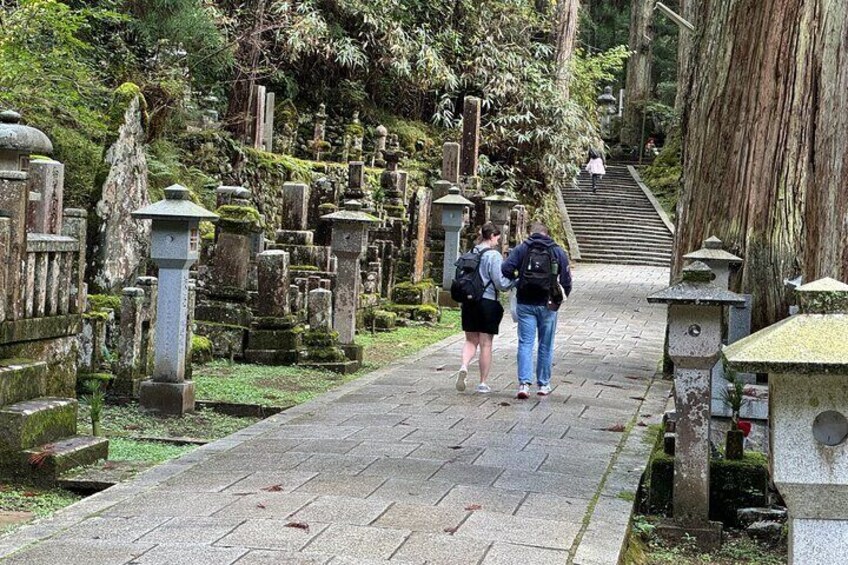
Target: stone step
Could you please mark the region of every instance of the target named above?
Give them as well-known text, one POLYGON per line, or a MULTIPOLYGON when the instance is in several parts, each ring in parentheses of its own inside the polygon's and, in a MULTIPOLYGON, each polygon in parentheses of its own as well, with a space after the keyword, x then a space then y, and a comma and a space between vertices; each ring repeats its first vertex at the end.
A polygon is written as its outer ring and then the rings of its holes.
POLYGON ((16 452, 76 434, 77 420, 78 400, 65 398, 38 398, 0 407, 0 452, 16 452))
POLYGON ((594 209, 590 210, 586 209, 578 209, 578 211, 569 214, 569 219, 577 219, 587 221, 615 220, 642 221, 654 221, 664 226, 660 219, 656 216, 652 217, 645 212, 635 211, 594 209))
POLYGON ((46 394, 49 369, 46 362, 23 359, 0 359, 0 407, 47 395, 46 394))
POLYGON ((617 255, 605 254, 591 254, 583 255, 581 252, 581 261, 588 263, 615 264, 668 267, 671 261, 651 258, 641 258, 617 255))
POLYGON ((572 226, 578 236, 583 235, 627 235, 633 237, 638 237, 643 234, 646 235, 664 235, 669 233, 665 226, 659 226, 646 223, 642 225, 634 224, 626 224, 621 222, 611 223, 604 223, 583 221, 581 222, 572 222, 572 226))
POLYGON ((625 240, 615 242, 595 243, 578 239, 578 243, 581 253, 589 251, 597 251, 602 252, 606 250, 614 250, 620 252, 638 252, 643 251, 655 253, 661 253, 670 257, 672 248, 670 245, 658 245, 640 242, 636 242, 625 240))
POLYGON ((616 232, 605 232, 601 234, 591 234, 581 233, 578 239, 581 241, 594 242, 604 242, 609 243, 623 240, 626 241, 636 241, 669 246, 673 244, 673 238, 669 234, 660 232, 656 233, 648 233, 640 234, 636 236, 632 236, 628 234, 616 232))
POLYGON ((108 442, 106 438, 79 435, 75 435, 61 440, 45 444, 19 453, 21 467, 26 470, 27 478, 39 484, 53 484, 59 479, 60 475, 74 468, 90 465, 102 459, 108 459, 108 442))
MULTIPOLYGON (((670 251, 647 249, 604 248, 591 248, 585 250, 585 253, 592 255, 605 254, 626 256, 633 257, 653 258, 671 261, 671 255, 670 251)), ((584 250, 581 246, 581 256, 584 254, 584 250)))

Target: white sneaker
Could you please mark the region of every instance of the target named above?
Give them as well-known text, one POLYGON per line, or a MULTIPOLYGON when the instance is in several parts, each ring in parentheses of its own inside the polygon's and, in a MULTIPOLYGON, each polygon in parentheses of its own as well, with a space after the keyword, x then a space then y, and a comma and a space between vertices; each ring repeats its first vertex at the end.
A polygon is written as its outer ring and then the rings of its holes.
POLYGON ((491 388, 488 384, 484 383, 477 384, 476 391, 479 393, 483 394, 487 394, 491 392, 491 388))
POLYGON ((546 396, 550 394, 551 392, 551 387, 548 385, 541 385, 537 393, 538 396, 546 396))
POLYGON ((523 383, 518 387, 517 399, 527 399, 529 396, 529 390, 530 388, 528 384, 523 383))
POLYGON ((461 367, 457 374, 455 386, 457 391, 462 392, 466 390, 466 380, 468 372, 467 367, 461 367))

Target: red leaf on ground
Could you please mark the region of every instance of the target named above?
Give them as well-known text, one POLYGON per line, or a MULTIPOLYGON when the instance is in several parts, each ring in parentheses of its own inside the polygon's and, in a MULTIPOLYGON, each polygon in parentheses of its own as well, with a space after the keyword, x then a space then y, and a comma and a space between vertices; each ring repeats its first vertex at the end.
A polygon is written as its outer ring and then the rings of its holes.
POLYGON ((38 495, 38 493, 30 491, 26 491, 22 493, 23 498, 24 497, 37 497, 38 495))
POLYGON ((647 424, 645 422, 641 421, 636 424, 636 425, 640 427, 647 427, 647 424))
POLYGON ((283 490, 283 488, 282 484, 277 484, 262 488, 261 490, 268 492, 279 492, 283 490))
POLYGON ((285 525, 285 527, 300 529, 307 531, 309 531, 310 528, 308 524, 301 522, 290 522, 285 525))
POLYGON ((606 428, 602 428, 601 431, 618 432, 624 432, 626 428, 627 427, 623 424, 616 424, 606 428))
POLYGON ((261 509, 265 509, 267 507, 264 504, 260 503, 259 502, 256 506, 256 507, 261 509))
POLYGON ((481 510, 482 506, 479 504, 471 504, 466 507, 465 508, 466 511, 474 511, 481 510))
POLYGON ((457 530, 459 528, 453 527, 447 527, 442 530, 446 533, 450 534, 448 535, 453 535, 457 530))
POLYGON ((511 404, 507 402, 502 402, 498 404, 501 406, 511 406, 511 404))

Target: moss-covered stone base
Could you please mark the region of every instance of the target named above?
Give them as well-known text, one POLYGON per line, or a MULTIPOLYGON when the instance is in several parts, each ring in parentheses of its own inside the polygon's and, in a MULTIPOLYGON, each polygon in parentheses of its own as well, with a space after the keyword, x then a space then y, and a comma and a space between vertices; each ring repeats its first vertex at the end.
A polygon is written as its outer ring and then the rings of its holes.
POLYGON ((434 281, 430 280, 426 280, 419 283, 404 282, 395 285, 392 291, 392 299, 396 304, 407 305, 414 305, 435 304, 437 297, 437 287, 434 281))
MULTIPOLYGON (((720 521, 731 528, 737 526, 736 510, 747 507, 760 507, 766 505, 766 495, 769 477, 766 457, 760 453, 747 452, 741 460, 712 459, 710 467, 710 519, 720 521)), ((651 461, 645 487, 647 498, 648 513, 671 516, 672 512, 673 492, 674 458, 665 454, 660 450, 656 450, 651 461)))
POLYGON ((212 353, 214 357, 232 359, 241 359, 244 354, 245 343, 248 329, 242 326, 222 324, 213 322, 197 321, 195 331, 196 335, 205 337, 212 343, 212 353))

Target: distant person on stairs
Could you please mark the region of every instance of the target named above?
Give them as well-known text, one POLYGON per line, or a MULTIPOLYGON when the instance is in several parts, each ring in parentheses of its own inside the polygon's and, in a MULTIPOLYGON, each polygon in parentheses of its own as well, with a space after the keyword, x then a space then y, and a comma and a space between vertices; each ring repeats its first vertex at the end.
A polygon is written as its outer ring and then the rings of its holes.
POLYGON ((478 242, 472 251, 461 256, 457 262, 457 274, 452 284, 451 293, 454 300, 461 303, 461 319, 466 338, 462 353, 460 370, 456 373, 456 389, 461 392, 465 390, 469 364, 479 348, 480 383, 476 388, 476 392, 485 394, 491 391, 487 381, 491 367, 493 342, 494 336, 498 334, 504 311, 498 299, 498 291, 509 290, 513 285, 512 281, 502 276, 502 268, 503 258, 499 249, 501 232, 494 223, 488 222, 482 226, 478 242))
POLYGON ((589 159, 586 168, 587 172, 591 174, 592 184, 592 191, 594 194, 597 190, 597 184, 603 175, 605 175, 605 167, 603 157, 598 151, 593 148, 589 148, 589 159))
POLYGON ((535 376, 539 396, 547 396, 551 391, 550 385, 553 355, 553 345, 556 329, 558 309, 572 290, 572 281, 568 257, 561 247, 549 236, 548 228, 540 222, 533 222, 530 226, 530 237, 512 250, 501 268, 505 278, 516 280, 518 327, 518 376, 519 384, 517 399, 527 399, 533 379, 533 346, 538 342, 535 376))

